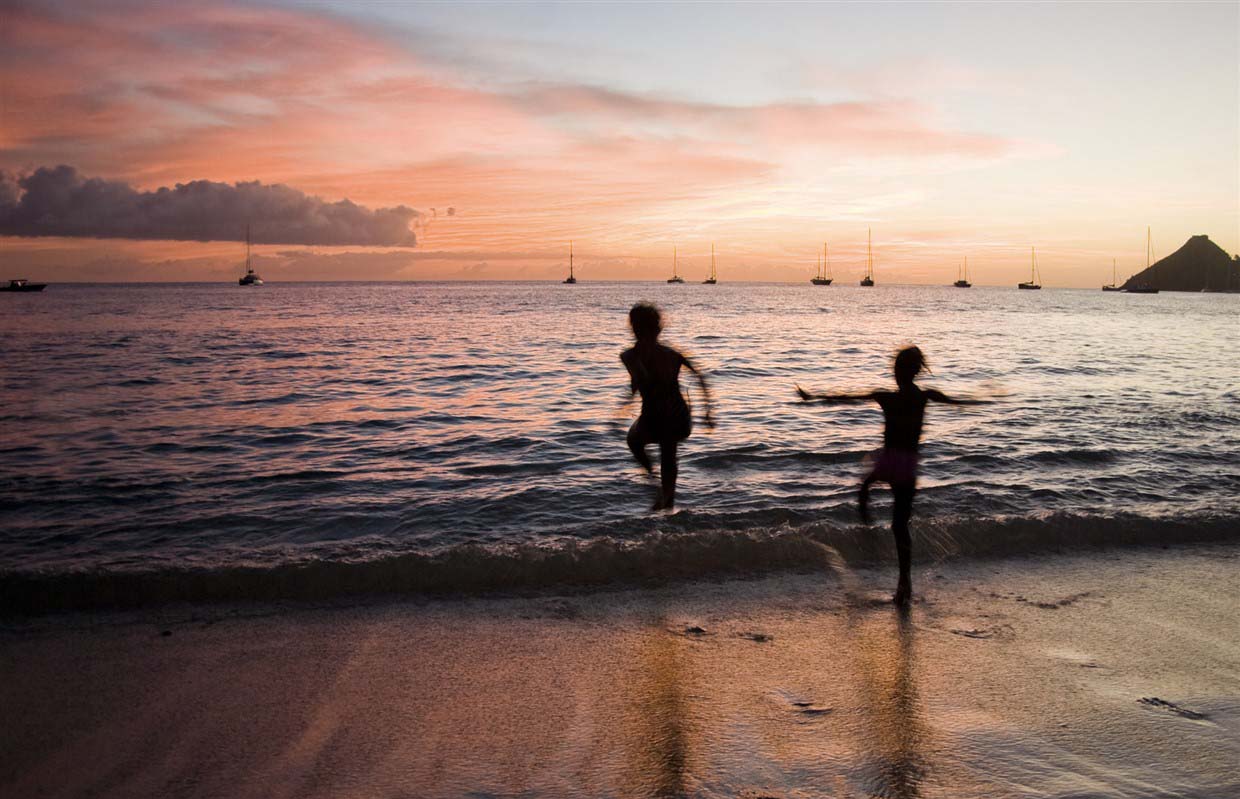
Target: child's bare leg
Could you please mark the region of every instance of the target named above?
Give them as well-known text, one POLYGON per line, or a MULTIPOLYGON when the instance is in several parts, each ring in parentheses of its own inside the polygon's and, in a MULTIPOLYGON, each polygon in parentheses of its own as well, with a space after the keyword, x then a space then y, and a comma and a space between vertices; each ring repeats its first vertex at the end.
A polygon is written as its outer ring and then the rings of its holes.
POLYGON ((870 487, 876 479, 874 472, 871 472, 863 481, 859 489, 858 504, 859 515, 863 523, 867 525, 871 523, 871 517, 869 511, 869 497, 870 487))
POLYGON ((650 475, 653 471, 653 463, 644 448, 651 442, 645 433, 640 419, 631 426, 626 439, 627 444, 639 465, 650 475))
POLYGON ((895 538, 900 572, 898 585, 892 600, 898 605, 906 605, 911 599, 911 537, 909 528, 915 491, 915 487, 911 485, 893 485, 894 502, 892 530, 895 538))
POLYGON ((661 460, 660 464, 661 472, 661 491, 655 507, 656 510, 673 508, 675 499, 676 485, 678 474, 678 443, 673 440, 660 442, 661 460))

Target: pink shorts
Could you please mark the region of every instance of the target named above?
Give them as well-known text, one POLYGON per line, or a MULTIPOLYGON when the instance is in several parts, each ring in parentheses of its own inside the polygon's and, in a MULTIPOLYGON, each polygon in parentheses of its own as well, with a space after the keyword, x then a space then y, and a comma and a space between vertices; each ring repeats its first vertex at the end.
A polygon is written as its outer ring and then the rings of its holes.
POLYGON ((872 474, 874 478, 892 485, 915 485, 918 467, 918 456, 916 452, 894 449, 879 450, 872 474))

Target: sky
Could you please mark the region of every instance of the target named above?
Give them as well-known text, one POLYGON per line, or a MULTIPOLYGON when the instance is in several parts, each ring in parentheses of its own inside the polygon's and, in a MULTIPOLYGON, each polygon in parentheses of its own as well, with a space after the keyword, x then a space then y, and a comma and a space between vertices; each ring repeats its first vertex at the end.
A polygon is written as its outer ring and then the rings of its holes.
POLYGON ((673 246, 688 277, 705 272, 713 243, 721 280, 807 280, 825 241, 836 277, 850 281, 864 272, 867 231, 872 231, 876 279, 888 283, 950 283, 966 256, 975 283, 1007 285, 1026 278, 1034 246, 1045 285, 1093 287, 1109 280, 1114 258, 1121 279, 1145 267, 1147 226, 1158 258, 1202 232, 1232 254, 1240 248, 1240 3, 523 3, 269 2, 134 3, 8 2, 0 11, 0 256, 11 275, 51 281, 222 280, 241 274, 246 226, 253 232, 255 266, 266 280, 558 279, 566 272, 569 240, 581 280, 658 280, 670 275, 673 246))

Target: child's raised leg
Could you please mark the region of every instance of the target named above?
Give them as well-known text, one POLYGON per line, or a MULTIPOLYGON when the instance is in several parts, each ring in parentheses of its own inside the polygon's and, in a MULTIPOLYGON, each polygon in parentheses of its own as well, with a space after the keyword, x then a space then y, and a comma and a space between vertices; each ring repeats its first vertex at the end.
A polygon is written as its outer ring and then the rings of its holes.
POLYGON ((875 471, 871 471, 863 481, 859 489, 858 502, 858 512, 863 524, 871 524, 871 517, 869 511, 869 494, 871 485, 876 481, 875 471))
POLYGON ((653 443, 647 435, 640 419, 633 423, 627 435, 626 442, 636 460, 643 469, 650 475, 653 471, 653 464, 645 449, 648 444, 653 443))

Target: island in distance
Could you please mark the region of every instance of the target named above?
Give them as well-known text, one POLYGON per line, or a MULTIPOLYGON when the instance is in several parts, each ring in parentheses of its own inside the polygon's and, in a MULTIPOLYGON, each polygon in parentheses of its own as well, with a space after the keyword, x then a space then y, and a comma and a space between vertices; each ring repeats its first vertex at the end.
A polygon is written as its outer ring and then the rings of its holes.
POLYGON ((1124 290, 1145 285, 1161 291, 1226 292, 1240 292, 1240 256, 1232 257, 1205 235, 1195 235, 1176 251, 1129 278, 1123 285, 1124 290))

